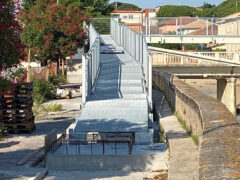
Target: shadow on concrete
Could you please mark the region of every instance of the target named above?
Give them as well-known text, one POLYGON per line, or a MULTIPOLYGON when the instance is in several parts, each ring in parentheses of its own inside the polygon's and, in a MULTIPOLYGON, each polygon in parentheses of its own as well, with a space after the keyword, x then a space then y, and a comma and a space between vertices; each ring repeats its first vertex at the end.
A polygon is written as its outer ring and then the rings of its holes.
POLYGON ((16 166, 16 162, 17 163, 29 154, 35 151, 36 148, 39 148, 34 146, 39 143, 39 147, 43 146, 43 137, 41 137, 37 138, 37 136, 45 135, 49 133, 51 131, 56 128, 57 132, 57 133, 61 133, 65 132, 66 128, 75 120, 71 119, 68 120, 63 119, 61 119, 63 120, 53 120, 49 121, 49 120, 44 121, 36 122, 36 129, 33 133, 29 134, 24 133, 14 134, 9 134, 8 136, 4 137, 3 136, 3 141, 0 141, 0 178, 1 180, 18 179, 22 179, 35 176, 39 170, 38 168, 31 168, 23 166, 16 166), (34 142, 30 144, 28 139, 32 137, 35 137, 33 141, 39 140, 39 142, 34 142), (20 143, 24 143, 20 146, 19 145, 20 143), (16 139, 21 139, 19 140, 14 140, 16 139), (22 145, 25 144, 24 146, 22 145))
POLYGON ((5 148, 10 147, 16 145, 17 145, 21 142, 19 141, 15 141, 5 142, 5 143, 0 141, 0 148, 5 148))
POLYGON ((26 148, 20 150, 16 150, 7 152, 1 152, 1 148, 0 151, 0 178, 1 180, 20 179, 27 179, 31 177, 33 177, 43 169, 37 168, 31 168, 27 166, 17 166, 15 165, 19 162, 29 154, 34 152, 36 150, 26 148))
MULTIPOLYGON (((69 125, 73 123, 75 119, 71 118, 62 119, 64 118, 62 116, 61 118, 57 118, 54 120, 47 120, 37 121, 36 124, 36 130, 31 133, 27 133, 11 134, 13 133, 8 134, 5 138, 9 139, 9 141, 10 141, 12 137, 19 137, 17 136, 30 137, 28 138, 35 136, 46 135, 54 129, 56 129, 58 134, 64 133, 66 129, 67 129, 69 125)), ((0 143, 1 144, 1 140, 0 143)), ((0 146, 1 149, 1 145, 0 146)))
POLYGON ((95 119, 82 120, 78 121, 77 126, 76 124, 75 131, 73 131, 77 133, 80 132, 129 132, 148 131, 148 124, 145 122, 141 122, 135 123, 124 120, 119 117, 119 119, 95 119))
POLYGON ((172 131, 168 131, 166 134, 166 135, 168 138, 169 139, 176 139, 189 138, 189 134, 186 132, 182 132, 172 131))
MULTIPOLYGON (((100 71, 98 75, 97 80, 94 85, 94 90, 92 94, 88 99, 88 100, 93 101, 100 100, 117 99, 122 98, 121 85, 121 80, 122 68, 123 62, 118 58, 116 54, 101 54, 100 59, 100 71)), ((109 48, 113 45, 109 44, 106 44, 105 46, 101 46, 101 49, 104 50, 108 49, 108 51, 114 51, 109 48)))
POLYGON ((237 121, 236 123, 232 123, 224 125, 221 125, 220 127, 220 125, 214 128, 213 128, 206 130, 203 131, 202 135, 205 135, 213 131, 219 130, 226 127, 233 126, 240 126, 240 125, 237 121))

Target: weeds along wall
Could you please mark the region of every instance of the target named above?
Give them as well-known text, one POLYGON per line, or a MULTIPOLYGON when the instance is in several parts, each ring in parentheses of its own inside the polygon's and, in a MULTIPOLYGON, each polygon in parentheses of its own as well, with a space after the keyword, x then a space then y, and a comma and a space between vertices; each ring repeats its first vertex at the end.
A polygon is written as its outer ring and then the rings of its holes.
POLYGON ((192 133, 192 134, 198 138, 199 156, 199 179, 240 179, 240 174, 235 172, 240 172, 240 125, 236 119, 226 107, 226 106, 216 99, 208 96, 202 93, 190 86, 180 79, 172 75, 159 71, 159 69, 153 69, 153 82, 154 86, 164 93, 173 111, 183 120, 184 120, 187 127, 192 133))

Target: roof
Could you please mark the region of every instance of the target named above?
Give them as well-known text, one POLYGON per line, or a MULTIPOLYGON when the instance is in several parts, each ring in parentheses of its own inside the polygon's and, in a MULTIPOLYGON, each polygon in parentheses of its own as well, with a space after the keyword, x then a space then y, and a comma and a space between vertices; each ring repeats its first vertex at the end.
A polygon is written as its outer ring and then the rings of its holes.
POLYGON ((144 13, 146 9, 147 10, 150 12, 156 12, 156 10, 154 9, 149 9, 147 8, 143 10, 144 13))
POLYGON ((138 11, 128 10, 115 10, 110 13, 142 13, 142 11, 138 11))
POLYGON ((236 12, 238 13, 231 14, 225 17, 226 18, 230 18, 239 17, 240 16, 240 12, 236 12))
MULTIPOLYGON (((187 16, 183 16, 181 17, 179 17, 177 21, 178 24, 180 25, 181 20, 180 19, 182 18, 182 25, 185 25, 193 22, 196 21, 196 18, 194 18, 187 16)), ((169 19, 160 24, 165 26, 168 25, 176 25, 176 19, 169 19)))
MULTIPOLYGON (((187 34, 188 35, 206 35, 207 28, 204 28, 197 30, 187 34)), ((213 33, 212 30, 212 26, 208 26, 208 34, 210 35, 214 34, 212 35, 218 35, 218 26, 217 25, 213 25, 213 33)))
POLYGON ((200 19, 201 20, 197 20, 193 22, 183 26, 182 29, 199 29, 206 28, 206 23, 208 22, 209 27, 212 23, 208 21, 200 19))

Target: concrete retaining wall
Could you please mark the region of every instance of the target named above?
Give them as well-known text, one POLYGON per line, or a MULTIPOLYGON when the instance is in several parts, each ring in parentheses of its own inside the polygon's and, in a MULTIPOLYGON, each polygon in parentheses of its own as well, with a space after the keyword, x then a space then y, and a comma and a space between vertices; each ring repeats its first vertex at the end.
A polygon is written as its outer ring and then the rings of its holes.
POLYGON ((199 140, 199 179, 240 179, 240 125, 224 104, 217 100, 204 94, 193 88, 178 78, 166 73, 160 73, 157 69, 153 69, 153 84, 159 88, 163 92, 170 103, 173 110, 177 112, 186 122, 188 128, 192 130, 193 134, 197 136, 199 140))
POLYGON ((85 170, 89 171, 94 170, 111 170, 136 171, 143 171, 158 170, 162 168, 162 162, 161 162, 163 157, 161 154, 157 155, 63 155, 49 154, 47 157, 47 169, 51 170, 68 171, 74 171, 85 170))

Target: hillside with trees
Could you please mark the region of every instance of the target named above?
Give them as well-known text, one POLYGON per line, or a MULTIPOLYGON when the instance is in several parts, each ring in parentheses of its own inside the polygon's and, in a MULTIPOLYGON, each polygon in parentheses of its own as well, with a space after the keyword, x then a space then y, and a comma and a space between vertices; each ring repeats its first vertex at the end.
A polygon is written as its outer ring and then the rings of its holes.
POLYGON ((180 6, 170 5, 166 5, 161 7, 160 8, 158 12, 157 11, 157 16, 162 17, 170 17, 187 16, 193 16, 197 14, 197 10, 195 8, 187 6, 180 6))
POLYGON ((239 6, 240 6, 240 1, 240 0, 227 0, 216 6, 208 3, 204 3, 201 7, 197 8, 186 6, 180 6, 170 5, 162 6, 157 13, 157 16, 162 17, 171 17, 186 16, 190 16, 209 17, 224 17, 231 14, 238 12, 240 12, 240 7, 238 8, 236 6, 236 1, 239 6))
POLYGON ((133 4, 118 2, 114 2, 109 5, 113 7, 113 11, 114 9, 119 10, 141 10, 141 8, 133 4))
MULTIPOLYGON (((240 8, 239 6, 239 8, 236 8, 236 0, 227 0, 223 2, 219 5, 215 7, 213 7, 214 16, 217 17, 224 17, 231 14, 238 12, 240 12, 240 8)), ((240 0, 237 0, 237 3, 240 7, 240 2, 240 0)))

